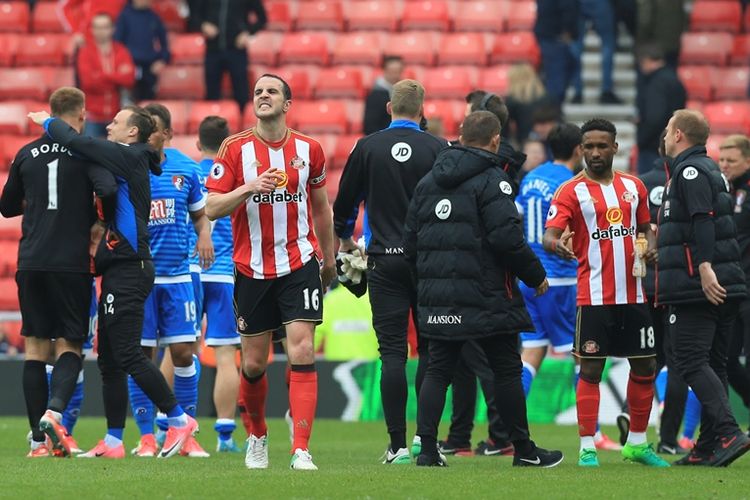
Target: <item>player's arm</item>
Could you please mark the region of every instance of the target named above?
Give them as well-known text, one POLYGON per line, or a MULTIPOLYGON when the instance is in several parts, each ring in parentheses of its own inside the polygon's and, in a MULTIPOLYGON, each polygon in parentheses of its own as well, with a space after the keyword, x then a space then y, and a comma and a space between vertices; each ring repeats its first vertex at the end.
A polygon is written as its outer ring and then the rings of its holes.
POLYGON ((273 168, 264 172, 254 179, 228 192, 223 193, 212 191, 210 187, 205 209, 208 219, 213 221, 231 214, 238 207, 242 204, 251 196, 255 194, 267 194, 271 192, 276 188, 277 182, 280 178, 277 173, 279 169, 273 168))
POLYGON ((21 159, 18 155, 14 160, 11 167, 7 181, 0 196, 0 213, 7 218, 18 216, 23 214, 25 206, 24 197, 24 191, 22 181, 20 174, 20 167, 21 159))
POLYGON ((189 178, 188 209, 195 231, 198 236, 195 249, 192 249, 192 256, 198 255, 200 265, 203 269, 207 269, 212 265, 215 260, 214 248, 211 236, 212 227, 210 221, 206 215, 205 208, 207 202, 200 176, 198 173, 198 168, 197 164, 189 178))
POLYGON ((314 230, 319 242, 321 250, 323 254, 323 265, 321 271, 321 279, 324 288, 327 288, 336 276, 336 269, 334 249, 333 223, 331 209, 329 203, 326 189, 322 187, 312 187, 310 191, 312 214, 314 230))
POLYGON ((365 199, 366 177, 366 168, 359 141, 350 154, 342 174, 337 195, 333 207, 334 230, 339 239, 341 252, 348 252, 357 248, 356 244, 353 239, 353 234, 359 205, 365 199))
POLYGON ((562 258, 568 260, 577 258, 571 248, 571 240, 575 233, 568 230, 570 222, 570 211, 561 198, 561 189, 558 189, 551 203, 545 226, 546 228, 542 243, 545 251, 553 253, 562 258))

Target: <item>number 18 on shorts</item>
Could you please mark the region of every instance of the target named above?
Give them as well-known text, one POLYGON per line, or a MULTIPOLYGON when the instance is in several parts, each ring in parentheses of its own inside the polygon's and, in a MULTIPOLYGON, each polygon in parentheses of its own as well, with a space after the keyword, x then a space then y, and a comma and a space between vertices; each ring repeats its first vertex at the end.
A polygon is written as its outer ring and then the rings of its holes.
POLYGON ((620 305, 580 306, 577 311, 574 347, 573 351, 576 356, 588 358, 625 357, 650 357, 655 355, 655 334, 650 313, 647 304, 626 304, 620 305))

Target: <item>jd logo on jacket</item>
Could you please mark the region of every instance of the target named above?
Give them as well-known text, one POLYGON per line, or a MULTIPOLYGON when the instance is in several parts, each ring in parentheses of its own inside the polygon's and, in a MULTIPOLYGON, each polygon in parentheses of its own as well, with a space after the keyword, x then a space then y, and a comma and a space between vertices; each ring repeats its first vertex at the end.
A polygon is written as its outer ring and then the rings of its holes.
POLYGON ((442 220, 448 219, 450 215, 452 210, 452 205, 449 199, 443 199, 438 202, 435 208, 435 213, 438 218, 442 220))
POLYGON ((412 154, 412 149, 410 145, 404 142, 399 142, 392 146, 391 154, 394 159, 399 162, 405 162, 409 160, 412 154))

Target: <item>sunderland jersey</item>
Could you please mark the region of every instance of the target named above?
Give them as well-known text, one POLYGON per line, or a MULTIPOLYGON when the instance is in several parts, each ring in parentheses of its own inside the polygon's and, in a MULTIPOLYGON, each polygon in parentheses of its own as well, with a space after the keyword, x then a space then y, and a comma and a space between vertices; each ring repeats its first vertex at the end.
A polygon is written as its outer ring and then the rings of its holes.
POLYGON ((547 273, 551 285, 575 285, 577 262, 563 259, 554 254, 544 251, 543 246, 544 225, 552 199, 559 186, 573 177, 573 173, 564 165, 547 162, 528 173, 524 178, 520 186, 516 202, 519 211, 524 217, 524 232, 528 244, 540 259, 547 273))
POLYGON ((310 189, 324 188, 326 179, 324 154, 318 142, 293 130, 288 130, 284 139, 277 143, 269 143, 255 134, 255 129, 251 129, 225 139, 207 180, 207 187, 210 192, 227 193, 252 180, 270 168, 277 168, 282 174, 282 179, 273 193, 252 195, 231 214, 234 246, 233 259, 238 270, 245 275, 255 279, 274 279, 298 270, 313 258, 317 251, 317 241, 313 230, 310 197, 310 189))
POLYGON ((650 219, 648 203, 648 194, 644 185, 638 178, 616 171, 612 182, 608 186, 589 179, 583 172, 561 186, 553 198, 545 225, 563 230, 568 226, 573 233, 573 250, 578 260, 577 304, 581 306, 644 303, 645 299, 641 278, 633 277, 634 247, 638 225, 648 223, 650 219))
POLYGON ((162 164, 163 173, 159 176, 151 175, 151 210, 148 226, 157 284, 160 278, 189 275, 189 256, 195 247, 190 248, 189 233, 195 230, 189 218, 189 212, 195 212, 205 207, 206 196, 201 187, 198 166, 195 162, 175 149, 171 148, 165 150, 166 159, 162 164))

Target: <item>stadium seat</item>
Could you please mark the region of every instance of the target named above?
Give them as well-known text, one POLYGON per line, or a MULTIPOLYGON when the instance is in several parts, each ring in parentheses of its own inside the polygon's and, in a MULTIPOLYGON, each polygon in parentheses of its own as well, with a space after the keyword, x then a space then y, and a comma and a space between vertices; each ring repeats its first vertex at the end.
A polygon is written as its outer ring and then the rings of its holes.
MULTIPOLYGON (((731 64, 745 66, 750 62, 750 34, 746 34, 734 36, 732 52, 730 58, 731 64)), ((749 8, 747 12, 750 12, 749 8)))
MULTIPOLYGON (((0 239, 6 240, 19 241, 21 237, 22 227, 22 218, 20 217, 6 218, 0 215, 0 239)), ((19 144, 19 148, 31 141, 28 138, 23 138, 25 139, 23 143, 19 144)))
POLYGON ((17 288, 15 278, 2 278, 0 281, 0 310, 7 311, 15 311, 19 310, 19 305, 18 301, 17 288))
POLYGON ((6 32, 25 33, 29 31, 30 11, 28 1, 13 1, 11 2, 4 2, 0 3, 0 32, 6 32))
POLYGON ((19 66, 32 66, 37 65, 46 66, 50 65, 57 66, 62 66, 66 61, 66 46, 70 43, 70 39, 69 35, 37 34, 20 37, 18 49, 16 56, 15 64, 19 66))
POLYGON ((279 51, 279 64, 286 64, 295 63, 302 64, 318 64, 324 66, 328 64, 329 58, 329 39, 327 34, 312 32, 299 32, 297 33, 289 33, 285 35, 279 51))
POLYGON ((346 109, 348 126, 350 134, 362 134, 362 129, 364 113, 364 100, 348 100, 346 103, 346 109))
POLYGON ((24 135, 28 132, 29 123, 27 107, 23 103, 15 102, 0 102, 0 134, 24 135))
POLYGON ((689 99, 694 99, 704 101, 710 101, 713 95, 712 91, 713 87, 713 68, 709 66, 680 66, 678 69, 678 75, 686 90, 689 99))
POLYGON ((680 63, 685 64, 702 64, 725 65, 728 60, 733 47, 733 38, 731 34, 725 33, 702 33, 684 33, 681 38, 680 63))
POLYGON ((498 65, 480 69, 478 88, 495 93, 499 95, 504 95, 508 89, 508 71, 509 67, 505 65, 498 65))
POLYGON ((330 204, 335 201, 339 186, 342 174, 342 170, 338 169, 339 170, 327 170, 326 175, 326 188, 330 204))
POLYGON ((205 96, 205 87, 203 67, 197 66, 167 66, 163 71, 160 77, 157 95, 161 99, 193 99, 205 96))
POLYGON ((306 1, 298 11, 295 23, 296 30, 300 31, 309 30, 319 30, 342 31, 344 26, 344 20, 341 5, 338 1, 322 0, 306 1))
POLYGON ((227 120, 230 131, 236 131, 240 129, 241 123, 241 112, 237 103, 232 100, 225 100, 221 101, 195 101, 190 104, 187 133, 192 134, 197 134, 201 122, 206 116, 213 115, 221 116, 227 120))
POLYGON ((685 108, 702 112, 705 105, 705 103, 701 101, 693 100, 688 99, 686 103, 685 108))
POLYGON ((292 128, 297 129, 306 134, 332 133, 343 134, 348 132, 347 113, 346 102, 338 100, 318 100, 314 101, 302 101, 295 103, 289 113, 289 118, 292 128))
POLYGON ((476 88, 478 77, 478 70, 475 68, 460 66, 449 66, 430 69, 426 70, 425 78, 423 82, 425 87, 425 94, 433 98, 450 98, 461 99, 473 89, 476 88))
POLYGON ((487 0, 478 0, 480 1, 463 2, 457 7, 461 14, 454 17, 454 31, 476 31, 499 32, 503 32, 503 22, 505 14, 504 4, 502 2, 487 0))
POLYGON ((407 32, 403 33, 394 33, 387 37, 383 51, 384 54, 395 55, 401 56, 407 65, 419 64, 429 66, 434 64, 438 42, 439 34, 435 32, 407 32))
POLYGON ((204 62, 205 48, 205 40, 203 36, 199 34, 194 34, 175 34, 170 37, 170 41, 171 63, 177 65, 202 65, 204 62))
POLYGON ((382 56, 382 39, 379 32, 354 32, 339 35, 332 51, 332 64, 366 64, 376 66, 380 65, 382 56))
POLYGON ((186 25, 186 19, 181 16, 179 2, 167 0, 159 0, 161 1, 152 2, 151 8, 159 15, 166 26, 168 31, 181 33, 185 31, 186 25))
POLYGON ((409 4, 403 11, 401 17, 401 26, 402 30, 432 30, 449 31, 451 16, 449 10, 448 3, 441 0, 424 0, 409 4))
POLYGON ((58 5, 54 3, 48 3, 37 3, 32 12, 32 31, 36 33, 63 33, 65 30, 58 11, 58 5))
MULTIPOLYGON (((18 243, 17 241, 5 240, 0 240, 0 278, 14 278, 17 267, 18 243)), ((4 186, 6 180, 4 175, 0 180, 4 186)))
POLYGON ((362 99, 364 96, 364 90, 362 80, 362 74, 354 68, 334 67, 322 69, 318 75, 316 84, 314 87, 314 96, 316 99, 323 98, 351 98, 362 99))
POLYGON ((268 22, 266 29, 270 31, 286 32, 291 31, 292 25, 292 2, 283 1, 281 2, 273 2, 265 3, 264 5, 268 18, 268 22))
MULTIPOLYGON (((41 129, 37 129, 38 134, 29 136, 19 136, 15 135, 3 137, 2 145, 0 143, 0 149, 2 152, 2 163, 0 166, 0 171, 4 171, 7 172, 16 155, 21 148, 30 142, 38 138, 41 134, 41 129)), ((10 237, 0 226, 0 239, 5 238, 20 238, 20 220, 19 222, 17 234, 13 228, 10 237)))
POLYGON ((720 68, 715 70, 714 75, 714 98, 718 100, 746 99, 750 82, 749 75, 750 73, 747 67, 738 68, 732 67, 730 68, 720 68))
POLYGON ((395 1, 388 1, 369 0, 365 1, 348 1, 344 2, 344 17, 348 31, 363 30, 383 30, 391 32, 395 32, 397 27, 397 21, 400 14, 399 3, 395 1))
POLYGON ((488 57, 488 52, 484 35, 477 33, 457 33, 443 35, 437 55, 438 65, 461 64, 473 65, 481 67, 486 65, 488 57))
POLYGON ((727 135, 721 135, 712 133, 708 138, 706 144, 706 148, 708 156, 718 163, 720 151, 719 148, 722 143, 726 139, 727 135))
POLYGON ((734 33, 739 33, 742 23, 742 8, 739 1, 727 0, 725 1, 697 1, 693 4, 690 19, 690 31, 716 31, 734 33))
POLYGON ((331 160, 329 163, 331 166, 331 170, 340 170, 344 168, 351 152, 357 142, 361 137, 361 135, 346 135, 338 137, 331 160))
POLYGON ((65 86, 75 86, 75 72, 73 66, 64 66, 62 67, 58 67, 48 68, 49 73, 47 90, 48 94, 60 87, 65 86))
POLYGON ((243 129, 248 129, 254 127, 257 121, 257 119, 254 113, 253 106, 249 105, 245 107, 243 114, 243 121, 242 125, 243 129))
POLYGON ((735 133, 748 134, 750 131, 750 104, 746 102, 733 102, 715 102, 704 105, 703 112, 710 125, 712 133, 723 134, 737 134, 735 133))
MULTIPOLYGON (((456 101, 450 100, 427 100, 424 106, 424 114, 426 119, 440 119, 443 126, 445 137, 454 137, 458 134, 457 106, 456 101)), ((461 104, 465 110, 465 103, 461 102, 461 104)))
POLYGON ((9 67, 14 64, 16 55, 18 49, 20 37, 16 34, 10 33, 0 33, 0 66, 9 67))
POLYGON ((490 57, 490 64, 505 63, 528 62, 536 66, 539 64, 540 54, 539 49, 533 32, 518 32, 496 35, 494 45, 490 57))
POLYGON ((276 66, 278 58, 279 47, 282 41, 283 35, 271 32, 262 31, 251 38, 249 49, 248 49, 250 61, 250 65, 259 64, 263 64, 271 66, 276 66))
POLYGON ((532 0, 526 1, 506 2, 506 12, 505 17, 506 27, 508 31, 529 31, 533 30, 536 18, 536 2, 532 0))
MULTIPOLYGON (((170 141, 170 147, 177 149, 194 160, 199 162, 201 158, 201 154, 196 145, 198 141, 198 135, 175 135, 170 141)), ((236 129, 230 129, 233 132, 238 130, 236 129)))
POLYGON ((5 69, 0 69, 0 99, 24 99, 43 100, 47 99, 48 83, 51 77, 50 71, 46 68, 7 68, 5 69))
POLYGON ((317 77, 321 70, 319 66, 305 65, 287 65, 272 69, 268 71, 283 78, 289 85, 292 91, 293 99, 297 99, 304 100, 312 98, 314 84, 317 80, 317 77))
POLYGON ((145 106, 150 103, 155 102, 163 105, 169 110, 171 117, 171 126, 173 134, 178 135, 183 135, 188 133, 188 126, 189 108, 193 101, 173 99, 174 100, 142 101, 137 104, 140 106, 145 106))

